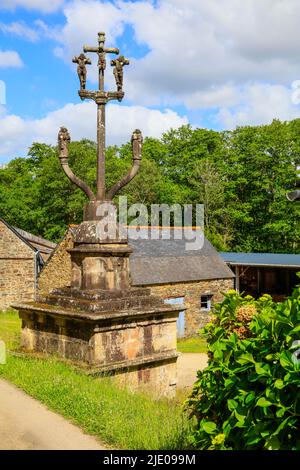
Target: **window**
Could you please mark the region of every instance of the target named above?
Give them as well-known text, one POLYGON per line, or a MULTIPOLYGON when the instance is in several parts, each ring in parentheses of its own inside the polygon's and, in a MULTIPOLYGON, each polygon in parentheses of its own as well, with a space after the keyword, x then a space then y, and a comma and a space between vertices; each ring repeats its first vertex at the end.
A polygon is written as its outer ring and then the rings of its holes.
POLYGON ((206 311, 210 311, 211 309, 211 307, 212 295, 202 295, 200 301, 200 306, 201 310, 206 311))

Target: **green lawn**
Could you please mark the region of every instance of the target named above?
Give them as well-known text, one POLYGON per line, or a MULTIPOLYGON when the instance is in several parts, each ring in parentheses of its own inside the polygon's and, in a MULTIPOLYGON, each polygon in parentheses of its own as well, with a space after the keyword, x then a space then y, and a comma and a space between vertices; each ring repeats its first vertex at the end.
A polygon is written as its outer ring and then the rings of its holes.
MULTIPOLYGON (((81 373, 71 365, 54 357, 45 357, 41 358, 9 353, 7 359, 7 365, 0 365, 0 376, 15 384, 27 393, 47 405, 50 409, 59 413, 78 425, 86 432, 96 436, 113 447, 128 449, 145 449, 149 450, 176 449, 187 448, 186 438, 189 424, 187 418, 182 412, 181 406, 174 400, 170 401, 164 400, 154 401, 150 396, 142 394, 133 394, 114 385, 109 378, 96 379, 81 373)), ((0 313, 0 338, 6 342, 8 350, 17 346, 20 332, 20 323, 16 313, 0 313)))
POLYGON ((199 336, 197 337, 190 338, 179 340, 178 340, 177 344, 177 348, 179 352, 186 353, 207 353, 207 346, 205 338, 199 336))
POLYGON ((20 339, 21 321, 18 316, 18 314, 14 311, 10 312, 0 312, 0 339, 4 341, 6 344, 7 349, 13 349, 18 347, 20 339))

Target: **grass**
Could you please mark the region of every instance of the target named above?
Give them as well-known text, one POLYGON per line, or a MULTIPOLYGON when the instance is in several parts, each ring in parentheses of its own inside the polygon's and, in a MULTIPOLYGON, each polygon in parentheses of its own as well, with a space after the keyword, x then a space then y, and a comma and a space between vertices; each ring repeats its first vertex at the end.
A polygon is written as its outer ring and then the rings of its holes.
POLYGON ((4 341, 7 349, 14 349, 18 347, 20 339, 21 324, 21 320, 19 319, 18 314, 14 311, 9 311, 7 312, 0 312, 0 339, 4 341))
POLYGON ((188 338, 186 339, 178 340, 177 345, 177 349, 179 352, 186 353, 207 353, 207 346, 205 338, 204 338, 200 336, 198 337, 188 338))
MULTIPOLYGON (((68 363, 51 356, 46 356, 42 358, 25 355, 15 355, 9 352, 6 365, 0 365, 0 376, 15 384, 27 393, 79 426, 86 432, 97 437, 112 447, 127 449, 167 450, 187 448, 187 441, 186 437, 189 431, 189 425, 187 417, 183 413, 181 407, 175 400, 159 400, 155 401, 148 395, 131 393, 114 385, 109 378, 93 378, 80 372, 68 363)), ((20 323, 16 313, 0 313, 0 339, 5 340, 9 349, 17 346, 20 332, 20 323)))

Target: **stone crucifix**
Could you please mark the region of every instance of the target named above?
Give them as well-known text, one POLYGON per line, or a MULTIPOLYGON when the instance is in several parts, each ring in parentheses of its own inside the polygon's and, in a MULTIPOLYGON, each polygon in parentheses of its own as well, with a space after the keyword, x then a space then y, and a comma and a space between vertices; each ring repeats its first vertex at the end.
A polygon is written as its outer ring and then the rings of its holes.
POLYGON ((70 137, 66 128, 61 128, 59 135, 59 140, 60 160, 65 173, 72 182, 83 190, 90 200, 85 209, 85 220, 91 220, 95 219, 96 211, 100 204, 106 201, 110 201, 119 190, 133 179, 139 170, 140 164, 143 138, 140 130, 136 129, 133 133, 131 140, 132 144, 133 160, 133 165, 130 171, 117 183, 108 191, 106 191, 105 178, 105 158, 106 138, 105 107, 108 102, 112 100, 122 101, 124 96, 123 87, 123 67, 129 64, 129 60, 122 55, 111 61, 111 65, 115 67, 113 71, 115 78, 117 91, 105 91, 104 84, 104 75, 106 67, 106 54, 119 54, 119 49, 105 47, 105 33, 98 32, 98 46, 83 46, 83 52, 79 56, 73 58, 73 62, 78 64, 77 70, 80 82, 80 89, 78 93, 81 99, 92 99, 97 105, 97 177, 96 181, 97 185, 96 196, 93 192, 85 183, 75 176, 68 164, 68 144, 70 141, 70 137), (93 91, 86 90, 86 78, 87 76, 86 65, 91 64, 91 60, 83 53, 96 53, 98 56, 98 90, 93 91))
POLYGON ((77 71, 80 82, 81 91, 82 89, 83 91, 86 87, 86 81, 87 73, 86 66, 87 64, 91 65, 91 60, 85 56, 86 55, 82 53, 77 57, 75 56, 72 61, 78 64, 77 71))

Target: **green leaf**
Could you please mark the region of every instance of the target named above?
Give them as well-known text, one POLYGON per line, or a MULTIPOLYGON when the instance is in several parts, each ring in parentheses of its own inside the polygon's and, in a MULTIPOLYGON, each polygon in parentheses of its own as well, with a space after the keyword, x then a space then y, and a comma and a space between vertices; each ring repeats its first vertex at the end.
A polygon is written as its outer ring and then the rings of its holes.
POLYGON ((226 388, 230 388, 231 386, 235 384, 235 381, 230 378, 231 379, 226 379, 224 383, 224 385, 226 388))
POLYGON ((273 404, 264 397, 262 397, 257 401, 256 405, 260 407, 264 407, 262 408, 268 407, 272 405, 273 404))
POLYGON ((269 365, 264 365, 261 363, 256 363, 255 366, 255 370, 258 375, 267 377, 271 375, 269 365))
POLYGON ((280 356, 280 354, 278 353, 271 353, 273 354, 269 354, 264 358, 268 361, 278 360, 280 356))
POLYGON ((283 408, 279 408, 276 412, 276 416, 280 418, 282 418, 284 415, 286 411, 286 408, 282 407, 283 408))
POLYGON ((290 335, 292 335, 294 333, 300 332, 300 324, 298 325, 293 329, 290 331, 290 335))
POLYGON ((273 436, 275 436, 279 434, 286 426, 287 428, 289 423, 292 419, 291 417, 287 417, 284 421, 282 421, 273 434, 273 436))
POLYGON ((243 426, 246 418, 246 415, 241 414, 236 410, 234 410, 234 414, 238 422, 236 425, 240 427, 243 426))
POLYGON ((262 440, 261 436, 257 436, 256 434, 254 435, 252 435, 247 439, 246 444, 248 446, 253 446, 257 444, 262 440))
POLYGON ((281 446, 279 439, 275 436, 270 437, 266 442, 264 447, 268 450, 278 450, 282 447, 281 446))
POLYGON ((251 403, 255 400, 255 394, 252 392, 249 393, 245 396, 244 401, 245 405, 249 405, 251 403))
POLYGON ((208 434, 214 434, 217 428, 217 427, 215 423, 211 421, 206 421, 208 422, 204 422, 202 425, 203 430, 208 434))
POLYGON ((282 379, 277 379, 274 384, 275 388, 279 389, 279 390, 284 388, 286 384, 284 382, 282 379))
POLYGON ((231 411, 234 411, 238 405, 238 402, 233 399, 229 399, 227 402, 228 409, 231 411))
POLYGON ((241 354, 236 361, 238 363, 242 365, 245 364, 249 363, 253 363, 255 362, 252 354, 248 353, 243 353, 245 354, 241 354))
POLYGON ((294 363, 292 359, 292 355, 290 351, 282 351, 280 355, 280 363, 283 368, 290 371, 295 369, 295 367, 294 363))

